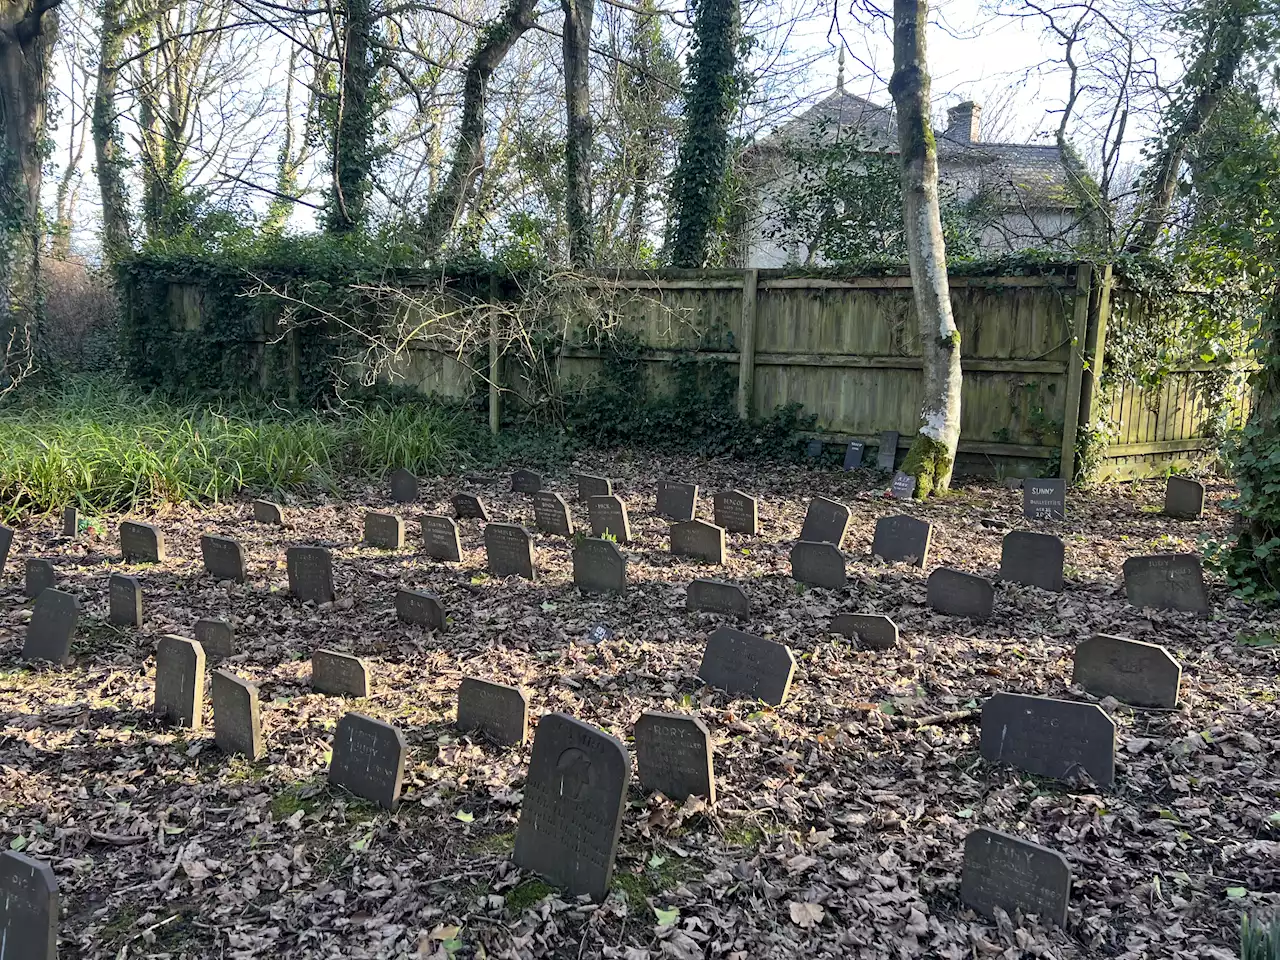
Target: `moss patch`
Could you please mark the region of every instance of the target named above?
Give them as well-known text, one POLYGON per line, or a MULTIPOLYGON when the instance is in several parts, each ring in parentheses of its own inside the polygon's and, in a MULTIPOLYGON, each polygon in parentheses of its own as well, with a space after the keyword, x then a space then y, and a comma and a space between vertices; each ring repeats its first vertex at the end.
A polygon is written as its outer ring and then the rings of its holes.
POLYGON ((915 497, 922 500, 946 490, 949 484, 954 461, 951 454, 943 443, 918 433, 911 446, 901 468, 902 472, 915 477, 917 481, 915 497))
POLYGON ((506 907, 515 914, 519 914, 548 896, 555 892, 554 888, 539 879, 531 879, 523 882, 512 889, 505 897, 506 907))
POLYGON ((491 854, 510 853, 514 845, 514 831, 508 831, 477 838, 466 848, 468 852, 474 854, 491 854))

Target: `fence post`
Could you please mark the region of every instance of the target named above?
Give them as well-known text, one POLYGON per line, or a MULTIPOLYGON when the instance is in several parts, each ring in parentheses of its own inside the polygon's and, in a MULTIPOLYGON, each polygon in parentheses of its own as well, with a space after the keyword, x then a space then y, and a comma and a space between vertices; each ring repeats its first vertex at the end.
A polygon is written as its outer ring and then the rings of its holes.
POLYGON ((756 324, 758 281, 758 269, 749 269, 744 272, 742 292, 741 340, 739 346, 739 379, 737 399, 737 407, 739 418, 748 419, 751 414, 755 360, 756 324))
POLYGON ((500 390, 499 386, 500 368, 500 352, 498 310, 496 306, 499 292, 498 277, 491 274, 489 297, 490 306, 489 315, 489 367, 488 376, 489 398, 489 427, 491 434, 496 435, 500 432, 500 390))
POLYGON ((1107 327, 1109 321, 1113 266, 1109 263, 1101 266, 1099 281, 1094 287, 1095 295, 1091 304, 1085 341, 1079 411, 1079 425, 1085 428, 1096 420, 1096 408, 1102 399, 1099 395, 1099 385, 1103 373, 1107 327))
POLYGON ((1088 328, 1091 284, 1093 273, 1093 264, 1082 262, 1077 265, 1075 296, 1072 322, 1070 351, 1067 369, 1067 390, 1065 402, 1060 476, 1070 484, 1073 480, 1076 442, 1080 420, 1084 357, 1088 328))

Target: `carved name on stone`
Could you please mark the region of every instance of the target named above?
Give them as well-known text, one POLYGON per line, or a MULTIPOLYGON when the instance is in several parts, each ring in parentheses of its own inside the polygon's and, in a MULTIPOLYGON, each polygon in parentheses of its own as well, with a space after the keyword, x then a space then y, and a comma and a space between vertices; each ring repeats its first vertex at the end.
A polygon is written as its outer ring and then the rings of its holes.
POLYGON ((346 696, 362 698, 370 696, 370 670, 365 661, 352 655, 329 650, 317 650, 311 657, 312 688, 319 693, 336 696, 346 696))
POLYGON ((233 539, 215 535, 203 535, 200 541, 203 562, 206 571, 220 581, 228 580, 243 583, 247 578, 245 553, 242 545, 233 539))
POLYGON ((876 523, 873 540, 872 554, 888 562, 906 562, 921 568, 926 565, 932 536, 932 525, 928 522, 904 515, 881 517, 876 523))
POLYGON ((1071 782, 1086 773, 1100 788, 1110 787, 1114 779, 1114 755, 1115 725, 1113 720, 1095 704, 999 692, 987 700, 982 709, 981 728, 981 754, 988 760, 1010 764, 1031 773, 1071 782))
POLYGON ((792 577, 798 582, 829 589, 843 589, 847 582, 845 558, 833 543, 801 541, 793 545, 790 554, 792 577))
POLYGON ((122 555, 125 562, 132 563, 160 563, 166 559, 165 541, 162 533, 154 526, 140 522, 125 521, 120 524, 120 538, 122 555))
POLYGON ((78 621, 80 609, 78 599, 71 594, 52 588, 47 588, 35 600, 21 656, 24 660, 39 659, 63 664, 69 656, 71 642, 78 621))
POLYGON ((781 644, 727 627, 720 627, 709 636, 698 673, 703 681, 732 694, 760 700, 775 706, 780 705, 786 698, 795 669, 795 660, 789 648, 781 644))
POLYGON ((1023 915, 1036 915, 1042 924, 1065 927, 1072 879, 1070 867, 1062 855, 1043 846, 984 827, 972 831, 965 840, 960 896, 962 901, 986 917, 994 919, 997 907, 1012 917, 1020 911, 1023 915))
POLYGON ((702 520, 687 520, 672 523, 670 527, 670 551, 672 555, 694 558, 707 563, 719 565, 724 564, 725 552, 725 532, 723 528, 702 520))
POLYGON ((1174 610, 1207 616, 1210 609, 1199 556, 1187 554, 1177 554, 1130 557, 1124 562, 1123 571, 1126 594, 1129 603, 1136 607, 1174 610))
POLYGON ((457 726, 462 731, 476 731, 498 745, 518 745, 524 743, 528 734, 528 702, 526 693, 515 687, 474 678, 464 678, 459 688, 458 699, 457 726))
POLYGON ((1124 703, 1144 707, 1173 708, 1177 706, 1181 672, 1181 667, 1163 646, 1155 644, 1106 635, 1096 635, 1079 643, 1075 650, 1072 682, 1100 699, 1110 696, 1124 703))
POLYGON ((535 579, 535 573, 532 538, 523 527, 513 524, 489 523, 484 527, 484 540, 488 567, 491 574, 497 577, 516 576, 531 580, 535 579))
POLYGON ((1061 592, 1064 588, 1064 572, 1065 546, 1060 537, 1024 531, 1012 531, 1003 538, 1000 571, 1000 579, 1038 587, 1047 591, 1061 592))
POLYGON ((799 539, 803 541, 833 543, 839 550, 842 546, 850 523, 851 515, 846 505, 824 498, 818 497, 809 502, 799 539))
POLYGON ((432 630, 440 630, 444 628, 446 621, 445 611, 438 597, 432 593, 405 589, 399 589, 396 595, 395 605, 398 619, 405 622, 424 626, 432 630))
POLYGON ((843 613, 833 619, 830 626, 831 631, 858 640, 860 647, 867 649, 884 650, 891 649, 897 646, 899 638, 898 626, 888 616, 867 614, 843 613))
POLYGON ((688 610, 723 614, 743 618, 750 616, 750 604, 745 592, 740 585, 717 580, 700 578, 692 581, 689 585, 686 596, 686 606, 688 610))
POLYGON ((137 578, 120 574, 112 574, 109 579, 108 599, 109 603, 109 622, 119 626, 140 627, 142 622, 142 589, 137 578))
POLYGON ((328 779, 330 784, 341 787, 386 809, 395 809, 398 804, 404 773, 407 745, 401 732, 392 725, 359 713, 347 713, 338 722, 334 737, 328 779))
POLYGON ((614 543, 602 539, 582 538, 574 545, 572 555, 574 585, 585 592, 623 592, 627 585, 627 566, 625 557, 614 543))
POLYGON ((197 730, 202 729, 205 679, 205 654, 200 644, 190 639, 168 635, 160 638, 157 648, 156 661, 154 712, 171 723, 197 730))
POLYGON ((223 752, 229 754, 242 754, 254 761, 261 759, 266 751, 262 733, 258 689, 256 685, 243 680, 224 670, 215 670, 212 674, 212 701, 216 746, 223 752))
POLYGON ((683 521, 692 520, 695 516, 698 493, 698 486, 693 484, 659 480, 657 486, 656 511, 659 515, 675 521, 683 521))
POLYGON ((729 532, 756 535, 759 529, 758 504, 756 499, 736 490, 717 492, 713 498, 715 523, 729 532))
POLYGON ((331 551, 321 547, 293 546, 286 550, 286 562, 290 592, 298 599, 304 602, 310 601, 318 604, 333 602, 334 596, 331 551))
POLYGON ((459 562, 461 558, 461 549, 459 532, 456 523, 448 517, 434 515, 425 515, 420 520, 424 551, 427 555, 435 559, 451 562, 459 562))
POLYGON ((593 496, 588 501, 588 512, 593 537, 600 538, 611 535, 618 543, 629 543, 631 539, 628 510, 625 504, 618 496, 593 496))
POLYGON ((704 723, 695 717, 680 714, 646 711, 637 720, 634 732, 638 778, 646 789, 660 793, 672 800, 682 802, 690 796, 704 797, 711 803, 715 802, 713 757, 710 734, 704 723))

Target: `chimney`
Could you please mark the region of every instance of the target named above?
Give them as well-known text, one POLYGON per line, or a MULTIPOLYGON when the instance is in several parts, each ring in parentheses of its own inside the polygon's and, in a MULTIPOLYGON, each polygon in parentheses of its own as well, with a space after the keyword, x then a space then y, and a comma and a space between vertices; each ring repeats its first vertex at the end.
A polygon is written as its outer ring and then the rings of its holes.
POLYGON ((980 125, 981 107, 978 103, 971 101, 966 101, 948 110, 948 126, 944 134, 948 138, 954 141, 965 143, 975 143, 980 142, 980 125))

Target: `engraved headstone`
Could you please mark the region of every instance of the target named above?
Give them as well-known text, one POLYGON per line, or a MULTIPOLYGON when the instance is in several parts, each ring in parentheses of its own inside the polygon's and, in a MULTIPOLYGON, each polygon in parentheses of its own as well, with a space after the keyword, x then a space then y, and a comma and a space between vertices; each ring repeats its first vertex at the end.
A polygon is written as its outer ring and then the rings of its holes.
POLYGON ((725 556, 725 532, 723 528, 702 520, 687 520, 672 523, 670 527, 670 551, 672 555, 694 558, 710 564, 723 564, 725 556))
POLYGON ((390 475, 390 499, 397 503, 410 503, 416 501, 419 495, 419 481, 417 476, 407 469, 399 468, 390 475))
POLYGON ((192 640, 167 634, 159 639, 156 655, 154 713, 175 724, 197 730, 202 729, 205 679, 205 654, 200 644, 192 640))
POLYGON ((573 547, 572 556, 574 585, 585 592, 624 592, 627 585, 627 566, 625 557, 615 544, 606 540, 593 538, 580 538, 573 547))
POLYGON ((48 864, 12 850, 5 850, 0 856, 0 959, 9 960, 57 960, 57 934, 60 911, 60 899, 55 875, 48 864))
POLYGON ((498 745, 521 745, 528 737, 528 696, 516 687, 469 677, 462 680, 458 691, 457 727, 464 731, 476 731, 498 745))
POLYGON ((1016 694, 997 693, 983 704, 981 720, 981 753, 986 760, 1010 764, 1028 772, 1069 782, 1086 773, 1101 788, 1111 787, 1114 779, 1115 724, 1113 720, 1095 704, 1016 694))
POLYGON ((888 562, 907 562, 922 569, 926 565, 932 536, 932 525, 928 522, 904 515, 881 517, 876 524, 873 539, 872 554, 888 562))
POLYGON ((112 574, 109 579, 108 599, 109 603, 109 623, 122 626, 140 627, 142 622, 142 588, 137 578, 120 574, 112 574))
POLYGON ((839 549, 843 544, 850 523, 851 515, 846 505, 819 496, 809 502, 799 539, 803 541, 832 543, 839 549))
POLYGON ((53 564, 48 560, 40 558, 28 558, 25 563, 24 595, 28 598, 35 598, 46 589, 52 587, 56 581, 56 573, 53 564))
POLYGON ((850 441, 846 448, 843 461, 843 469, 847 471, 855 470, 861 468, 865 454, 866 444, 861 441, 850 441))
POLYGON ((619 543, 629 543, 631 539, 628 510, 624 502, 618 496, 598 496, 588 499, 588 511, 593 537, 601 538, 607 535, 613 538, 619 543))
POLYGON ((613 492, 612 480, 605 477, 586 474, 577 474, 575 477, 577 485, 577 495, 579 500, 584 502, 595 496, 611 496, 613 492))
POLYGON ((368 697, 370 693, 370 672, 366 662, 356 656, 329 650, 316 650, 311 657, 312 687, 317 692, 332 696, 368 697))
POLYGON ((1164 505, 1164 515, 1180 519, 1200 519, 1205 505, 1205 488, 1202 482, 1178 476, 1170 476, 1167 481, 1164 505))
POLYGON ((884 472, 892 472, 895 466, 899 436, 898 431, 883 431, 880 436, 877 460, 877 468, 884 472))
POLYGON ((371 511, 365 513, 363 525, 363 540, 371 547, 390 550, 400 550, 404 547, 405 528, 403 519, 395 515, 371 511))
POLYGON ((828 589, 843 589, 847 583, 845 558, 833 543, 825 542, 812 542, 803 540, 794 544, 790 552, 792 578, 798 582, 828 589))
POLYGON ((730 533, 758 534, 759 526, 757 500, 737 490, 716 492, 713 499, 715 523, 730 533))
POLYGON ((521 867, 537 873, 564 890, 570 898, 586 894, 598 902, 608 894, 630 777, 630 757, 618 739, 564 714, 552 713, 541 718, 536 733, 516 835, 513 860, 521 867))
POLYGON ((786 698, 795 669, 795 658, 787 646, 727 627, 718 627, 708 638, 698 673, 704 682, 733 694, 758 699, 775 706, 780 705, 786 698))
POLYGON ((484 540, 488 567, 491 574, 497 577, 516 576, 531 580, 535 579, 535 573, 532 538, 524 528, 516 524, 490 523, 484 527, 484 540))
POLYGON ((253 501, 252 508, 255 522, 280 526, 284 524, 282 508, 278 504, 266 500, 258 499, 253 501))
POLYGON ((1024 517, 1029 520, 1056 521, 1065 521, 1066 481, 1061 479, 1028 479, 1023 480, 1024 508, 1024 517))
POLYGON ((451 500, 456 519, 477 519, 488 522, 490 518, 485 505, 478 496, 468 493, 458 493, 451 500))
POLYGON ((74 538, 78 535, 80 524, 80 514, 78 509, 74 506, 69 506, 64 509, 62 516, 62 537, 74 538))
POLYGON ((1080 642, 1075 649, 1072 681, 1099 698, 1110 696, 1126 704, 1143 707, 1173 708, 1177 706, 1181 667, 1163 646, 1155 644, 1100 634, 1080 642))
POLYGON ((432 593, 405 589, 399 589, 396 594, 395 605, 398 619, 405 622, 424 626, 432 630, 440 630, 444 628, 446 621, 445 611, 438 597, 432 593))
POLYGON ((62 663, 67 660, 80 611, 78 599, 74 595, 52 588, 43 591, 34 603, 21 656, 25 660, 39 659, 62 663))
POLYGON ((699 485, 662 480, 657 482, 656 503, 656 514, 675 521, 691 520, 695 517, 699 485))
POLYGON ((420 519, 421 531, 425 553, 432 558, 452 562, 459 562, 461 558, 461 549, 459 532, 456 523, 448 517, 433 515, 425 515, 420 519))
POLYGON ((1012 917, 1017 913, 1037 916, 1043 925, 1066 926, 1072 876, 1070 867, 1062 855, 1046 847, 981 826, 973 831, 965 839, 960 895, 961 901, 988 918, 995 919, 997 907, 1012 917))
POLYGON ((234 628, 230 622, 209 618, 198 620, 194 628, 195 639, 204 650, 207 660, 222 660, 235 654, 235 637, 234 628))
POLYGON ((637 720, 634 731, 638 778, 644 788, 661 793, 673 801, 682 802, 690 796, 704 797, 711 803, 715 803, 715 793, 712 744, 709 731, 700 719, 686 715, 646 710, 637 720))
POLYGON ((994 591, 992 583, 985 578, 940 566, 930 574, 927 584, 927 601, 929 606, 937 612, 952 616, 986 619, 993 615, 994 591))
POLYGON ((886 650, 896 647, 899 639, 899 628, 889 617, 880 615, 845 613, 837 616, 831 621, 830 630, 844 636, 858 639, 860 647, 865 649, 886 650))
POLYGON ((696 611, 717 613, 744 618, 750 616, 750 603, 743 588, 739 585, 711 579, 699 579, 692 580, 687 590, 686 606, 689 611, 696 611))
POLYGON ((899 500, 909 500, 914 497, 918 478, 898 470, 893 477, 889 492, 891 498, 899 500))
POLYGON ((229 580, 243 583, 247 578, 245 553, 242 545, 234 539, 215 535, 203 535, 200 540, 203 562, 206 571, 220 581, 229 580))
POLYGON ((254 761, 261 759, 266 753, 261 726, 258 687, 224 670, 213 670, 212 675, 212 704, 216 746, 223 752, 229 754, 242 754, 254 761))
POLYGON ((543 488, 543 483, 541 475, 528 469, 518 469, 512 473, 511 484, 512 493, 534 493, 543 488))
POLYGON ((3 574, 14 535, 14 530, 6 526, 0 524, 0 576, 4 575, 3 574))
POLYGON ((1000 568, 1000 576, 1002 580, 1035 586, 1048 591, 1061 592, 1064 588, 1064 570, 1065 548, 1063 541, 1057 536, 1021 531, 1012 531, 1003 538, 1000 568))
POLYGON ((162 533, 154 526, 138 522, 126 521, 120 524, 120 540, 123 559, 128 563, 160 563, 166 559, 165 541, 162 533))
POLYGON ((1124 583, 1128 602, 1135 607, 1173 610, 1208 615, 1210 609, 1199 556, 1191 554, 1129 557, 1123 564, 1124 583))
POLYGON ((399 729, 385 722, 354 712, 344 715, 338 722, 332 747, 328 781, 332 785, 341 787, 386 809, 395 809, 398 804, 404 773, 407 745, 399 729))
POLYGON ((824 444, 822 440, 817 438, 813 438, 808 441, 806 445, 806 455, 812 459, 816 459, 822 456, 824 449, 824 444))
POLYGON ((563 536, 573 536, 573 522, 566 503, 561 495, 547 490, 538 490, 533 495, 533 503, 536 527, 544 534, 563 536))
POLYGON ((286 563, 290 592, 298 599, 304 602, 327 603, 334 601, 332 562, 330 551, 321 547, 296 546, 286 549, 286 563))

